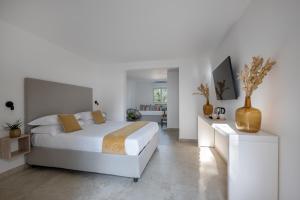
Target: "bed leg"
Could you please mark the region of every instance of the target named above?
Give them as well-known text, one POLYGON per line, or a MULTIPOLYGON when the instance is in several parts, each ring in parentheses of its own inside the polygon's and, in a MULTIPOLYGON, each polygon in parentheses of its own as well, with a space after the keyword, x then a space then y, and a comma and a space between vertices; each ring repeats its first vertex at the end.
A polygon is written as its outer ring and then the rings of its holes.
POLYGON ((138 178, 133 178, 133 182, 136 182, 134 183, 138 182, 138 178))

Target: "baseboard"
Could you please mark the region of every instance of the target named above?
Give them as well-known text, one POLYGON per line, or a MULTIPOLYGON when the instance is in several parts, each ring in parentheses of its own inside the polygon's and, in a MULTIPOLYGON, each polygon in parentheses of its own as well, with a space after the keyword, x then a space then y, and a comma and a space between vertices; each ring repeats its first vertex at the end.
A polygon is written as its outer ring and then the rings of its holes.
POLYGON ((179 128, 167 128, 164 130, 171 131, 179 131, 179 128))
POLYGON ((196 139, 179 139, 179 142, 189 142, 196 143, 199 141, 196 139))
POLYGON ((13 174, 23 170, 29 167, 27 164, 22 164, 24 165, 21 165, 17 167, 11 169, 2 173, 0 173, 0 179, 4 178, 5 177, 9 176, 13 174))

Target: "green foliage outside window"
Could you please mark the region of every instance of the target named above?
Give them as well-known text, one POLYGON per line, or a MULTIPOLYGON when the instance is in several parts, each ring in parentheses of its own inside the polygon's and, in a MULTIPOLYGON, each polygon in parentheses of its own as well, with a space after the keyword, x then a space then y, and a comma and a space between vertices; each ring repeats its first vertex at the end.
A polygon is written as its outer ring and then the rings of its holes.
POLYGON ((156 104, 166 104, 167 102, 167 88, 154 88, 153 91, 153 103, 156 104))

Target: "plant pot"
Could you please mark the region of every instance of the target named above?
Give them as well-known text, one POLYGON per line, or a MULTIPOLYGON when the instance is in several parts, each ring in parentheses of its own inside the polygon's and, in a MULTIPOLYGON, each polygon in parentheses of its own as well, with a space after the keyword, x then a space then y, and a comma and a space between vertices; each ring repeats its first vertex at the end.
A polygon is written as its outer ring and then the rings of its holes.
POLYGON ((11 130, 10 130, 9 134, 10 138, 15 138, 20 137, 21 133, 21 130, 19 129, 13 129, 11 130))
POLYGON ((235 114, 236 128, 239 130, 244 132, 255 133, 259 131, 261 127, 261 111, 251 106, 251 97, 249 96, 248 95, 245 99, 245 106, 237 109, 235 114))
POLYGON ((208 99, 207 98, 206 104, 203 105, 203 111, 204 115, 209 116, 213 113, 213 106, 210 104, 208 99))

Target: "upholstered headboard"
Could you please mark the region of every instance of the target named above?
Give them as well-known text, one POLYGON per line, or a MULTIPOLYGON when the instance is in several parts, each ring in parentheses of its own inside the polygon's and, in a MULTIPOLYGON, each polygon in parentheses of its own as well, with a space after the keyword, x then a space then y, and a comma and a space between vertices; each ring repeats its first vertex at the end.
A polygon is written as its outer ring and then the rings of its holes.
POLYGON ((25 125, 29 122, 39 117, 47 115, 63 113, 71 113, 71 114, 84 111, 92 110, 93 104, 93 92, 92 88, 84 87, 61 83, 52 82, 48 81, 35 79, 31 78, 25 78, 25 91, 25 125))

